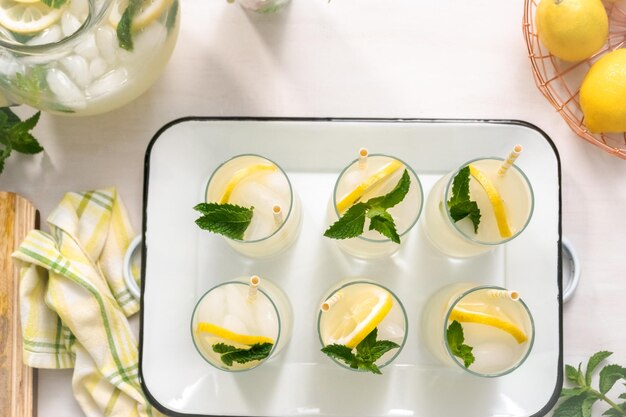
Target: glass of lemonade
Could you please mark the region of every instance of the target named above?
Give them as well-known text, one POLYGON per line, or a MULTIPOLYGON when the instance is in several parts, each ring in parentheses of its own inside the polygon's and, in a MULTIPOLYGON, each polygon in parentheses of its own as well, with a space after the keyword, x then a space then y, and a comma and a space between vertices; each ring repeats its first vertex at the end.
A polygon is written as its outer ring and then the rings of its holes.
POLYGON ((381 373, 374 371, 388 365, 395 360, 400 353, 407 339, 408 323, 406 312, 402 303, 395 294, 383 286, 371 280, 356 278, 342 281, 336 284, 325 293, 321 301, 320 308, 317 318, 317 327, 319 339, 323 348, 323 352, 332 358, 334 362, 345 368, 357 371, 370 371, 376 373, 381 373), (359 366, 357 362, 350 362, 329 354, 325 351, 330 346, 341 349, 354 355, 356 360, 361 351, 373 344, 367 342, 374 340, 379 344, 389 344, 389 348, 379 357, 373 357, 373 368, 367 365, 359 366))
POLYGON ((301 211, 300 202, 285 171, 272 161, 259 155, 238 155, 223 163, 212 173, 206 188, 206 201, 232 204, 254 209, 251 222, 245 232, 242 240, 226 239, 229 245, 242 254, 255 258, 263 258, 275 255, 285 250, 294 243, 299 234, 301 221, 301 211))
POLYGON ((495 377, 507 374, 521 366, 530 353, 534 340, 534 324, 532 316, 527 306, 520 297, 519 293, 495 286, 479 286, 473 283, 457 283, 445 287, 433 295, 424 308, 422 316, 422 327, 423 335, 429 349, 442 363, 452 366, 457 365, 472 374, 485 377, 495 377), (469 359, 466 353, 470 347, 473 360, 469 359))
POLYGON ((178 0, 140 0, 129 31, 120 30, 120 22, 128 4, 128 0, 66 0, 57 8, 49 7, 41 1, 26 0, 1 0, 0 5, 0 86, 6 102, 24 104, 53 113, 71 115, 91 115, 106 112, 122 106, 139 96, 153 84, 162 72, 174 48, 179 30, 178 0))
POLYGON ((217 285, 202 296, 194 308, 191 321, 191 334, 196 349, 207 362, 219 369, 229 371, 243 371, 253 369, 278 354, 288 342, 291 336, 293 317, 291 305, 285 293, 277 286, 267 280, 253 276, 249 278, 240 278, 217 285))
POLYGON ((276 12, 282 9, 290 0, 236 0, 243 8, 256 12, 265 14, 272 13, 276 12))
MULTIPOLYGON (((336 182, 329 206, 329 224, 334 223, 354 205, 360 202, 366 202, 373 198, 385 195, 394 189, 406 170, 410 179, 410 189, 402 201, 387 210, 393 219, 401 242, 408 237, 408 233, 417 222, 422 209, 423 195, 421 184, 417 175, 413 169, 401 160, 392 156, 380 154, 371 154, 363 147, 359 152, 359 157, 342 170, 336 182)), ((394 253, 399 249, 400 245, 375 230, 369 230, 370 224, 370 219, 366 217, 363 234, 353 238, 337 240, 340 248, 347 253, 358 258, 369 259, 388 256, 394 253)))
POLYGON ((507 160, 500 158, 492 157, 478 159, 465 163, 458 169, 441 178, 432 188, 427 199, 423 224, 426 234, 433 245, 445 254, 455 257, 469 257, 481 254, 513 239, 523 232, 532 217, 534 205, 534 196, 530 182, 522 170, 515 165, 510 165, 502 176, 498 173, 507 160), (455 222, 448 202, 453 199, 453 185, 458 174, 470 167, 469 184, 469 198, 477 204, 480 211, 480 221, 476 230, 469 216, 455 222))

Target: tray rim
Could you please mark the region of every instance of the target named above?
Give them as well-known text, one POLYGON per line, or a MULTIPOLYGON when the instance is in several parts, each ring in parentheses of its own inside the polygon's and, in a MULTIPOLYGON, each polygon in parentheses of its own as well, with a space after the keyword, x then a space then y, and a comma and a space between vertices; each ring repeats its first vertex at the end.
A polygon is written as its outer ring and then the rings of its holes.
MULTIPOLYGON (((157 141, 165 131, 179 124, 190 122, 317 122, 344 123, 404 123, 427 124, 479 124, 517 126, 532 130, 540 134, 550 146, 555 156, 557 164, 558 196, 558 211, 557 276, 558 298, 558 341, 557 380, 555 388, 547 403, 535 413, 528 417, 543 417, 553 408, 559 398, 563 383, 563 298, 562 275, 563 271, 562 218, 562 201, 561 182, 562 178, 560 154, 553 140, 539 127, 531 123, 517 119, 496 119, 418 118, 386 118, 364 117, 295 117, 247 116, 184 116, 168 122, 158 129, 147 146, 144 161, 143 192, 142 202, 141 255, 143 260, 147 259, 146 244, 147 214, 150 165, 150 160, 152 149, 157 141)), ((150 404, 160 412, 173 417, 255 417, 236 415, 223 416, 216 414, 201 414, 181 413, 170 409, 161 404, 150 392, 143 377, 143 344, 145 273, 146 263, 142 261, 141 270, 141 287, 139 341, 138 352, 139 356, 138 369, 139 382, 146 398, 150 404)))

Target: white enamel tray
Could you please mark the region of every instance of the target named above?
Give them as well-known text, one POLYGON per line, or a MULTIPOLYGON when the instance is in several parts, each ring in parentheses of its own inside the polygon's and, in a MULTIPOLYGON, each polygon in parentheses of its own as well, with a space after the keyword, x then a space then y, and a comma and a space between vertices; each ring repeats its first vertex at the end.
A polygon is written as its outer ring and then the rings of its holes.
POLYGON ((540 416, 546 414, 557 398, 562 382, 560 165, 557 152, 549 138, 537 128, 522 122, 500 121, 305 119, 219 119, 187 118, 170 123, 157 133, 147 152, 145 169, 140 371, 144 391, 155 406, 168 415, 229 416, 408 416, 437 417, 540 416), (467 161, 480 156, 506 156, 517 142, 525 148, 517 163, 529 177, 535 191, 535 211, 529 226, 517 239, 488 254, 467 260, 450 260, 433 249, 424 236, 420 220, 399 252, 387 260, 367 262, 356 260, 342 253, 334 241, 322 237, 327 206, 338 172, 365 146, 372 152, 397 155, 413 167, 421 179, 425 197, 436 179, 467 161), (528 360, 512 374, 492 379, 475 377, 460 369, 443 367, 426 351, 420 332, 420 313, 427 299, 440 287, 459 280, 504 286, 518 290, 533 313, 536 327, 536 341, 528 360), (202 200, 205 184, 212 171, 223 161, 242 152, 266 155, 286 170, 303 204, 303 224, 300 238, 289 251, 271 260, 253 261, 235 253, 221 237, 199 230, 194 223, 197 214, 191 208, 202 200), (294 306, 294 335, 285 350, 259 368, 245 373, 222 373, 205 362, 195 350, 189 330, 191 313, 200 295, 218 283, 254 273, 272 280, 284 289, 294 306), (320 296, 336 281, 351 276, 363 276, 375 279, 399 295, 409 315, 408 342, 394 363, 383 369, 384 376, 346 371, 322 354, 314 325, 320 296))

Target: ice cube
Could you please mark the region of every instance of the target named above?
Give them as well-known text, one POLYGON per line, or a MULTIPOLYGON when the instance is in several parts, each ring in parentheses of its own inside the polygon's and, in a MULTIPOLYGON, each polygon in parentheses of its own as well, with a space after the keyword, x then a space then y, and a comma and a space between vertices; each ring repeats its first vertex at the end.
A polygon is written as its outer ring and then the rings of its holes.
POLYGON ((199 307, 197 314, 198 320, 213 323, 221 323, 225 315, 226 296, 223 287, 220 287, 213 290, 208 294, 205 297, 199 307))
POLYGON ((87 88, 86 93, 89 97, 97 97, 117 91, 127 82, 127 72, 125 68, 119 68, 109 72, 100 78, 96 80, 87 88))
POLYGON ((24 73, 25 71, 24 65, 17 61, 12 55, 7 53, 0 55, 0 73, 8 78, 12 78, 15 77, 16 73, 24 73))
POLYGON ((90 62, 89 67, 89 72, 92 79, 98 79, 107 72, 108 66, 104 59, 100 58, 101 57, 96 57, 90 62))
POLYGON ((65 37, 69 36, 76 32, 81 25, 80 21, 72 14, 68 11, 65 11, 62 16, 61 21, 62 32, 65 37))
POLYGON ((105 25, 105 26, 98 28, 96 32, 96 43, 99 50, 101 54, 104 59, 110 66, 114 66, 117 61, 117 55, 119 47, 117 45, 117 37, 116 33, 112 27, 105 25))
POLYGON ((84 38, 75 48, 75 52, 80 55, 84 57, 85 59, 90 60, 95 58, 99 56, 99 51, 96 44, 95 37, 94 33, 89 33, 84 36, 84 38))
POLYGON ((163 25, 158 22, 154 22, 135 35, 133 39, 134 45, 133 51, 121 51, 120 56, 122 60, 131 64, 132 65, 146 63, 153 59, 159 52, 167 36, 167 30, 163 25))
POLYGON ((242 321, 235 315, 231 314, 227 314, 224 318, 222 325, 224 328, 233 332, 246 335, 249 334, 249 330, 246 326, 243 321, 242 321))
POLYGON ((80 87, 84 89, 90 83, 91 79, 88 62, 80 55, 73 55, 64 58, 60 60, 60 64, 74 82, 80 87))
POLYGON ((26 44, 31 46, 38 45, 42 45, 46 44, 55 43, 59 41, 63 38, 63 34, 60 25, 54 25, 44 30, 39 34, 28 41, 26 44))
POLYGON ((84 20, 88 14, 89 8, 88 0, 71 0, 69 7, 70 12, 80 21, 84 20))
POLYGON ((49 87, 56 96, 60 104, 75 109, 85 108, 86 104, 86 100, 84 95, 77 85, 71 81, 69 77, 62 71, 58 69, 50 69, 46 76, 46 80, 49 87))

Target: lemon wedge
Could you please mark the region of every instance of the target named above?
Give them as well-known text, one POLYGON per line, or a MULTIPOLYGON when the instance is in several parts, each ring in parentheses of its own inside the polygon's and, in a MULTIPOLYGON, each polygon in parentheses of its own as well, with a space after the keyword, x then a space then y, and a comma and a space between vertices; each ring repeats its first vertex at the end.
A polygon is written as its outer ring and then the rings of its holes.
POLYGON ((401 162, 397 160, 393 160, 382 167, 362 182, 354 189, 340 200, 337 204, 337 209, 340 214, 344 212, 359 200, 363 195, 403 166, 401 162))
MULTIPOLYGON (((143 0, 139 13, 135 15, 132 21, 132 30, 138 30, 145 27, 152 22, 156 20, 170 7, 174 0, 143 0)), ((128 5, 128 0, 117 0, 113 6, 109 18, 109 23, 116 28, 122 16, 128 5)))
POLYGON ((263 336, 249 335, 245 335, 233 332, 225 328, 211 323, 203 322, 198 323, 197 331, 201 333, 208 333, 218 337, 238 344, 251 346, 249 345, 268 343, 274 344, 274 340, 271 338, 263 336))
POLYGON ((39 1, 35 2, 8 0, 0 0, 0 25, 12 32, 26 34, 38 32, 50 27, 60 19, 64 8, 55 9, 50 7, 39 1))
POLYGON ((370 333, 376 328, 389 312, 393 304, 392 296, 388 291, 376 286, 369 286, 349 298, 345 298, 328 311, 323 313, 326 317, 327 328, 325 344, 339 344, 354 348, 370 333))
POLYGON ((257 164, 251 165, 236 171, 230 180, 227 184, 221 197, 218 202, 221 204, 226 204, 229 200, 232 193, 236 186, 244 180, 253 175, 262 172, 272 172, 277 169, 275 165, 266 163, 264 164, 257 164))
POLYGON ((524 342, 528 339, 526 334, 516 325, 503 316, 502 313, 497 313, 496 311, 486 312, 482 312, 472 311, 458 306, 453 308, 449 316, 450 321, 466 322, 473 323, 482 324, 495 327, 508 333, 520 344, 524 342))
POLYGON ((469 165, 470 173, 481 185, 486 192, 493 209, 500 235, 504 238, 512 236, 507 217, 504 202, 494 185, 487 177, 485 174, 472 165, 469 165))

